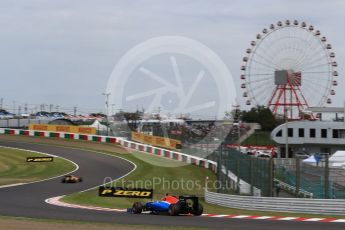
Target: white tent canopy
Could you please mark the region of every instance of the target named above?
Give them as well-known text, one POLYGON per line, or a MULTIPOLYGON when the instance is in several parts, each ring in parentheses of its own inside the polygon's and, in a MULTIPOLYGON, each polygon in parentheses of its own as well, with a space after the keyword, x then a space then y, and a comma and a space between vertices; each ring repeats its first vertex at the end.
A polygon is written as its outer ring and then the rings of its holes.
POLYGON ((317 160, 315 159, 314 155, 311 155, 311 156, 303 160, 303 164, 304 163, 315 165, 317 164, 317 160))
POLYGON ((91 125, 87 125, 87 127, 92 127, 97 129, 95 130, 101 131, 105 131, 107 130, 107 126, 102 124, 101 124, 99 120, 95 119, 93 123, 91 125))
POLYGON ((341 167, 345 166, 345 151, 343 150, 338 150, 340 151, 336 151, 329 159, 329 163, 331 167, 341 167))

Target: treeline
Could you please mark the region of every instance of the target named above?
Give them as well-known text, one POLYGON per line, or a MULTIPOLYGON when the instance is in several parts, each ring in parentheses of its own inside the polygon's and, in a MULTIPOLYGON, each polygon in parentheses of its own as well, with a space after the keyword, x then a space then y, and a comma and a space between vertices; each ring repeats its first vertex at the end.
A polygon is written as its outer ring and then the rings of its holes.
POLYGON ((283 121, 285 120, 276 118, 270 109, 264 106, 260 106, 256 107, 251 108, 251 110, 247 111, 241 111, 240 114, 240 118, 243 122, 258 123, 259 123, 264 131, 271 131, 277 126, 285 122, 283 121))

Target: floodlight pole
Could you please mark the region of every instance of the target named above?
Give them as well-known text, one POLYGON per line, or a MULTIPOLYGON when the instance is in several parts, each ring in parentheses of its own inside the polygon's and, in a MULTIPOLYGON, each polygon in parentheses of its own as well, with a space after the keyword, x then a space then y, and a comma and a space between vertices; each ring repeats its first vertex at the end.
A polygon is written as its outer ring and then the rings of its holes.
POLYGON ((344 117, 343 121, 345 124, 345 100, 344 102, 344 106, 343 104, 344 108, 344 116, 342 117, 344 117))
POLYGON ((288 108, 285 108, 285 115, 284 113, 285 121, 285 132, 286 130, 285 135, 285 158, 288 158, 289 151, 288 150, 288 125, 287 114, 288 108))
POLYGON ((241 142, 240 137, 241 139, 240 126, 240 120, 238 123, 238 151, 241 152, 241 142))
POLYGON ((107 129, 107 136, 109 136, 109 118, 108 120, 109 112, 109 95, 110 97, 111 93, 105 93, 107 92, 101 94, 105 96, 106 115, 106 119, 107 129))

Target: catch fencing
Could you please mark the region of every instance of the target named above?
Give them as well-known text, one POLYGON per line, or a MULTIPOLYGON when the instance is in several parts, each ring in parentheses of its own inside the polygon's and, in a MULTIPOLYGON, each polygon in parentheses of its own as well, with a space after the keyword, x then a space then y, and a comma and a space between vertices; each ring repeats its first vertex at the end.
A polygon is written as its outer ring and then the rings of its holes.
POLYGON ((337 167, 331 167, 328 161, 328 155, 326 155, 317 163, 304 163, 302 159, 297 158, 291 159, 276 159, 274 165, 275 177, 281 181, 295 188, 295 193, 298 198, 300 190, 306 191, 312 194, 313 198, 324 199, 345 199, 345 170, 341 168, 337 167))
POLYGON ((245 194, 255 196, 273 196, 273 165, 272 158, 259 158, 249 155, 244 154, 235 149, 226 147, 222 145, 208 158, 218 163, 218 165, 222 165, 222 168, 218 167, 217 177, 224 185, 228 184, 232 185, 235 184, 235 186, 222 186, 222 189, 219 189, 218 192, 225 193, 230 193, 245 194), (229 176, 231 173, 235 177, 229 176), (243 184, 243 187, 237 186, 243 184))

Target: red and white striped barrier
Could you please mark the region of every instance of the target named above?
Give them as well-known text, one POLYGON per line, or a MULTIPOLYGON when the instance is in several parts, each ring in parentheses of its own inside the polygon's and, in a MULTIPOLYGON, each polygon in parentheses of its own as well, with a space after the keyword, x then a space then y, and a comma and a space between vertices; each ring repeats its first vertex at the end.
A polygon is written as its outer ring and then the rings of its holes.
POLYGON ((328 222, 341 223, 345 223, 345 219, 329 218, 317 218, 297 217, 291 217, 271 216, 260 216, 240 215, 226 215, 208 214, 203 214, 202 216, 206 217, 217 218, 224 218, 239 219, 243 219, 262 220, 266 220, 285 221, 294 221, 313 222, 328 222))

